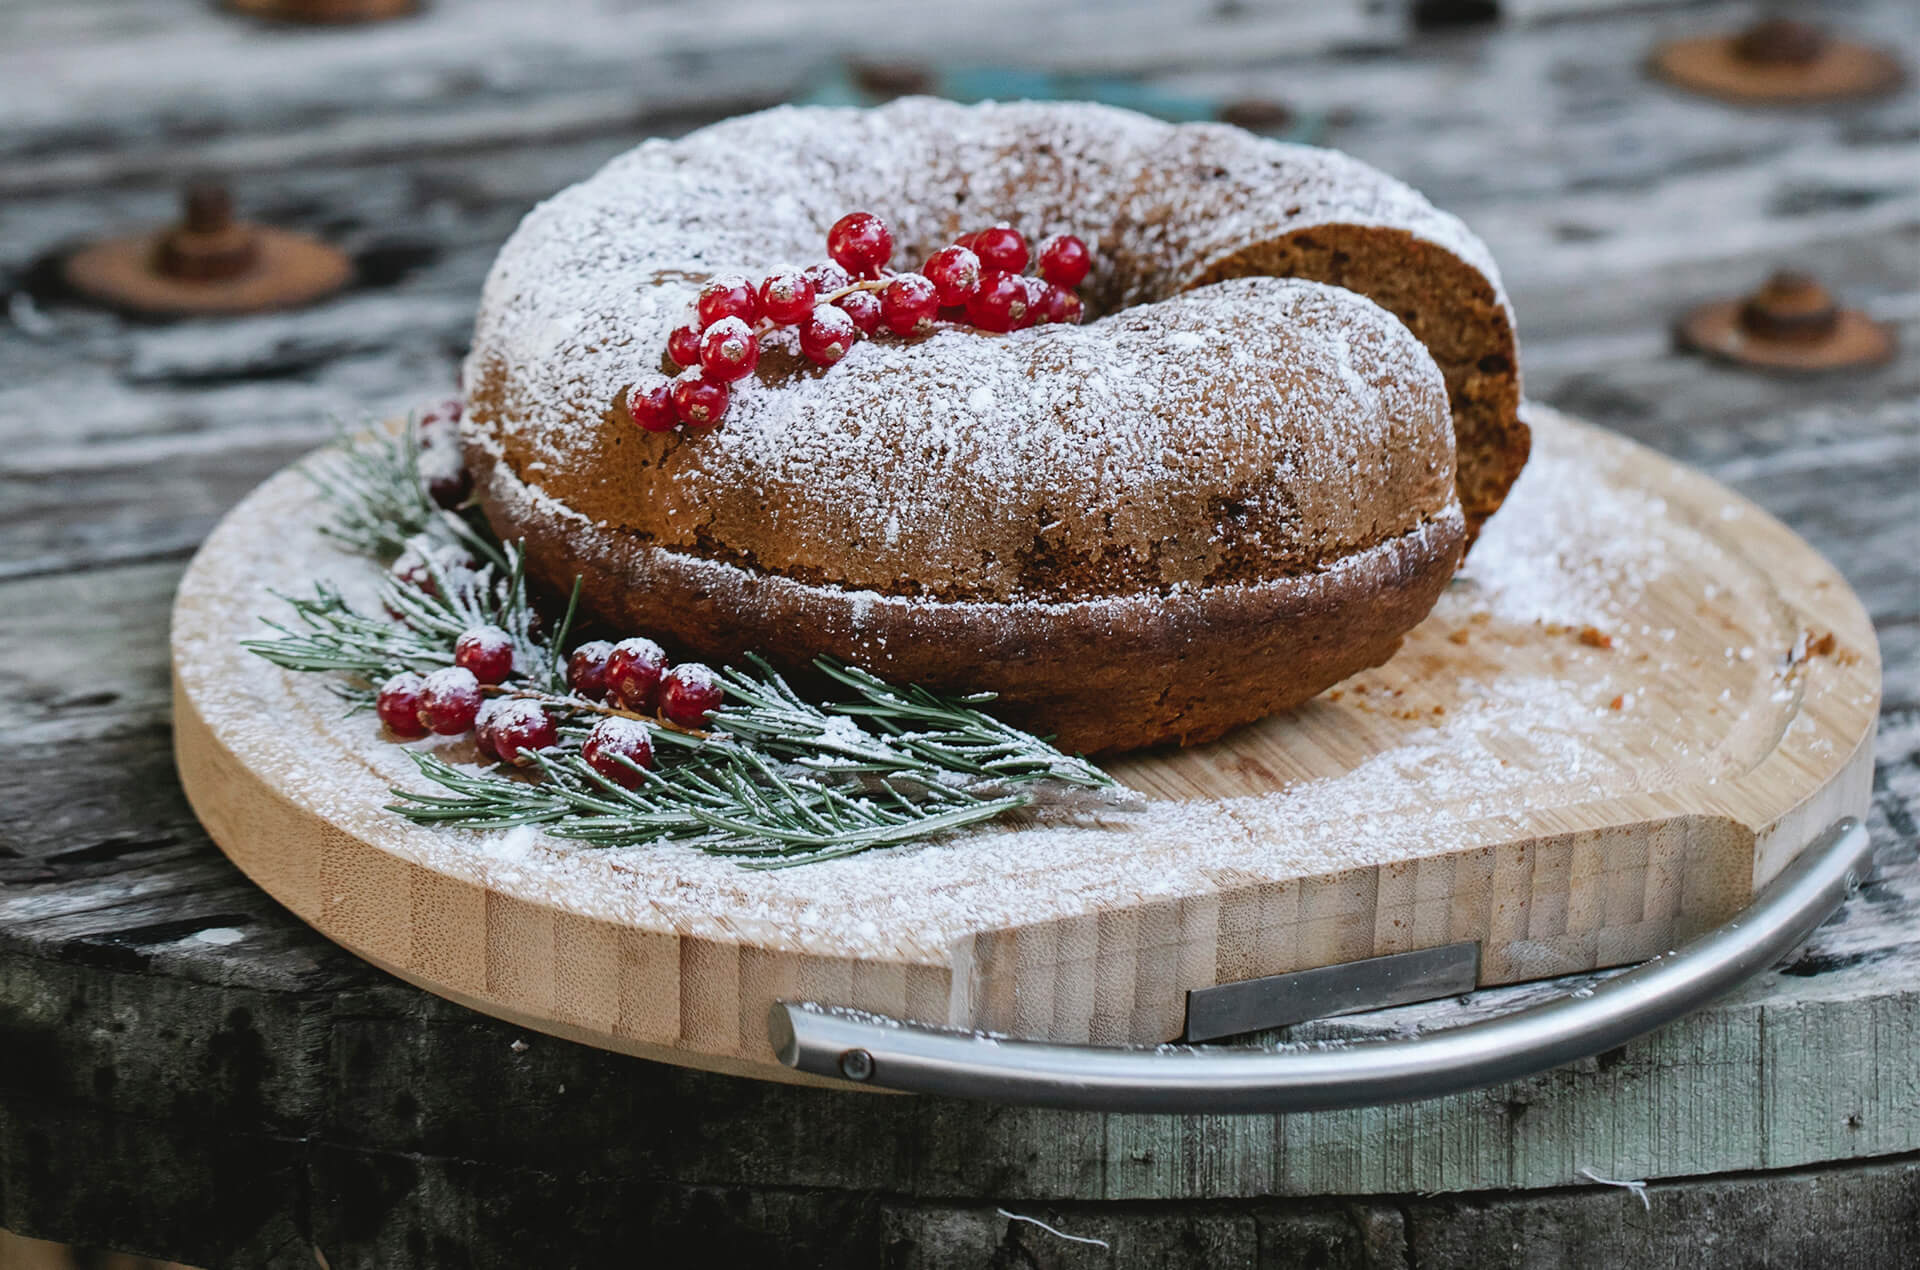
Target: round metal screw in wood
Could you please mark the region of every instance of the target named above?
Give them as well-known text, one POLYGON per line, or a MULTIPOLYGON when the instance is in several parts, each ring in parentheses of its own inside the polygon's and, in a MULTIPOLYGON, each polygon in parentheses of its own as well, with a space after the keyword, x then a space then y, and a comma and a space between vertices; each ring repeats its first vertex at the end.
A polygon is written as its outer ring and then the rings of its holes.
POLYGON ((418 7, 418 0, 224 0, 225 7, 235 12, 279 22, 311 24, 346 24, 387 20, 412 14, 418 7))
POLYGON ((1684 89, 1738 104, 1801 104, 1859 99, 1892 91, 1906 75, 1898 60, 1886 50, 1834 38, 1818 25, 1775 16, 1735 33, 1670 41, 1655 48, 1650 63, 1656 75, 1684 89))
POLYGON ((1295 112, 1283 102, 1269 98, 1248 97, 1234 100, 1223 105, 1218 112, 1219 120, 1253 132, 1278 132, 1291 126, 1295 120, 1295 112))
POLYGON ((1859 311, 1841 308, 1818 280, 1798 271, 1785 270, 1775 273, 1761 288, 1746 297, 1707 304, 1691 311, 1678 323, 1677 334, 1684 347, 1753 368, 1794 372, 1813 372, 1876 364, 1887 360, 1894 350, 1891 332, 1859 311))
POLYGON ((201 183, 184 191, 180 223, 160 231, 101 241, 76 251, 64 261, 64 279, 74 291, 107 307, 154 316, 205 316, 282 309, 313 302, 340 289, 352 278, 352 262, 340 251, 309 236, 234 219, 231 194, 222 186, 201 183))
POLYGON ((936 91, 936 76, 932 69, 919 63, 854 61, 848 64, 848 74, 859 91, 876 101, 882 102, 909 95, 932 93, 936 91))

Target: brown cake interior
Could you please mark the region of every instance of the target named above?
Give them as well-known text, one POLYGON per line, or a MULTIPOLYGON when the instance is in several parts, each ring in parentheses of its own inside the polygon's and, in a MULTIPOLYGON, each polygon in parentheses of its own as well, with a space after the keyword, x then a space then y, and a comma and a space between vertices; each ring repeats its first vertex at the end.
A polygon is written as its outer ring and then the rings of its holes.
POLYGON ((1192 282, 1196 286, 1246 275, 1297 276, 1340 286, 1365 295, 1399 317, 1432 354, 1445 378, 1455 423, 1458 490, 1471 541, 1484 521, 1496 511, 1527 460, 1530 434, 1517 415, 1520 392, 1515 335, 1505 309, 1484 276, 1449 253, 1396 229, 1353 225, 1321 225, 1250 246, 1216 262, 1192 282))

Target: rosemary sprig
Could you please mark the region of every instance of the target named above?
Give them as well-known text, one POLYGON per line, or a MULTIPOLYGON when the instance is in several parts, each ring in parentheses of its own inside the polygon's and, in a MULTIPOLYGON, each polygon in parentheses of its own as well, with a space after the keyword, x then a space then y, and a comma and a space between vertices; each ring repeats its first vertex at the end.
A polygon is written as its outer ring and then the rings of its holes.
POLYGON ((419 823, 456 823, 495 829, 539 823, 552 835, 606 847, 675 842, 739 859, 746 868, 781 868, 921 839, 1002 816, 1034 801, 1026 791, 988 797, 948 788, 936 797, 914 800, 884 782, 869 793, 785 771, 724 738, 710 738, 680 761, 646 772, 639 788, 629 791, 600 776, 576 756, 536 758, 542 780, 515 779, 458 768, 428 754, 412 754, 420 772, 446 793, 394 792, 404 800, 389 807, 419 823))
POLYGON ((562 686, 559 662, 534 631, 535 614, 527 600, 522 558, 518 546, 508 545, 500 551, 506 566, 504 576, 489 566, 473 570, 452 568, 432 551, 422 552, 422 563, 434 586, 429 591, 390 577, 383 581, 379 598, 388 616, 368 616, 355 611, 336 587, 318 581, 311 599, 280 595, 293 609, 297 625, 262 619, 278 637, 243 641, 242 646, 287 670, 343 672, 362 681, 369 688, 402 671, 425 671, 453 664, 453 644, 464 630, 488 624, 504 629, 515 643, 515 665, 527 667, 533 683, 552 690, 562 686))
POLYGON ((757 655, 720 672, 725 699, 707 729, 693 732, 645 717, 656 759, 630 790, 594 771, 579 754, 592 722, 605 715, 639 716, 568 692, 562 655, 578 604, 579 584, 554 631, 543 634, 530 600, 520 547, 494 541, 481 519, 435 507, 420 482, 414 426, 348 438, 308 474, 334 514, 322 531, 346 548, 384 563, 410 550, 418 554, 430 586, 389 576, 379 589, 381 616, 356 611, 338 588, 319 581, 311 598, 283 596, 294 616, 243 646, 286 670, 338 674, 340 695, 364 706, 385 677, 451 665, 456 637, 475 625, 498 625, 514 639, 516 677, 491 692, 535 699, 561 722, 560 741, 525 770, 461 766, 423 752, 411 754, 429 790, 396 790, 391 810, 421 824, 454 824, 493 831, 533 824, 556 836, 607 847, 672 842, 735 858, 748 869, 780 868, 926 839, 1032 806, 1059 788, 1115 789, 1115 781, 1097 767, 980 711, 990 693, 949 700, 824 658, 814 664, 826 681, 845 691, 843 699, 812 701, 757 655))
POLYGON ((420 443, 417 421, 411 417, 403 429, 372 428, 357 434, 342 434, 326 456, 300 469, 332 511, 331 517, 319 531, 352 552, 385 562, 399 556, 411 541, 424 535, 441 536, 502 569, 509 564, 493 535, 458 514, 441 509, 428 497, 419 466, 420 443))
POLYGON ((865 671, 821 657, 813 665, 829 679, 854 691, 853 701, 808 703, 763 659, 751 654, 747 659, 756 674, 732 667, 722 675, 730 702, 714 719, 719 728, 770 753, 815 770, 851 773, 958 776, 1010 784, 1049 781, 1092 788, 1111 786, 1112 779, 1084 759, 1067 756, 1033 737, 971 707, 991 701, 991 693, 947 701, 916 687, 901 691, 865 671), (857 726, 861 719, 872 720, 872 728, 857 726))

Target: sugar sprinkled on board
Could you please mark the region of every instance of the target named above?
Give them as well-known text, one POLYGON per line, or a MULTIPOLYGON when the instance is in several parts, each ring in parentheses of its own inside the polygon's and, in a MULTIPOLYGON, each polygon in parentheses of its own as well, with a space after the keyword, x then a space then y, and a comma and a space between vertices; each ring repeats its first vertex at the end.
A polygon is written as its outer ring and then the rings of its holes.
MULTIPOLYGON (((1574 806, 1625 788, 1657 785, 1674 771, 1731 776, 1740 760, 1703 729, 1766 732, 1780 715, 1769 678, 1753 698, 1721 700, 1721 683, 1678 674, 1658 642, 1646 662, 1582 646, 1567 634, 1568 667, 1554 675, 1501 673, 1497 661, 1449 676, 1446 713, 1409 709, 1392 716, 1384 688, 1363 674, 1301 710, 1296 727, 1386 728, 1366 754, 1339 770, 1275 772, 1275 793, 1185 801, 1160 795, 1132 808, 1078 804, 954 838, 769 874, 746 874, 731 862, 677 846, 587 849, 524 827, 504 834, 416 827, 383 810, 390 788, 420 785, 405 748, 384 740, 369 714, 345 715, 322 675, 289 675, 237 649, 290 577, 332 577, 350 594, 370 595, 380 571, 336 550, 311 530, 318 511, 299 477, 279 476, 220 530, 182 587, 182 685, 224 742, 292 802, 404 859, 564 910, 655 929, 831 954, 872 952, 945 966, 954 941, 970 930, 1043 921, 1158 896, 1172 898, 1230 884, 1322 874, 1453 850, 1520 806, 1574 806), (1662 703, 1662 728, 1648 753, 1623 753, 1609 741, 1620 718, 1605 701, 1625 691, 1662 703), (254 532, 267 508, 284 533, 254 532)), ((1475 633, 1465 650, 1417 630, 1409 646, 1472 654, 1480 641, 1540 642, 1555 623, 1622 630, 1684 621, 1650 614, 1672 562, 1618 526, 1660 512, 1656 499, 1595 475, 1594 450, 1547 412, 1536 412, 1537 459, 1475 552, 1471 577, 1447 591, 1429 621, 1436 632, 1462 627, 1475 633), (1534 562, 1549 534, 1593 569, 1557 580, 1534 562)), ((1724 551, 1704 536, 1683 549, 1700 558, 1724 551)), ((441 740, 433 752, 459 759, 458 745, 441 740)), ((1738 567, 1711 570, 1737 587, 1738 567)))
POLYGON ((1631 610, 1650 579, 1666 568, 1655 542, 1637 529, 1666 517, 1665 502, 1656 494, 1596 482, 1582 457, 1552 450, 1537 453, 1509 493, 1500 514, 1489 521, 1482 541, 1468 558, 1462 576, 1490 612, 1507 619, 1529 621, 1541 618, 1569 625, 1603 628, 1625 609, 1631 610), (1593 551, 1595 538, 1609 543, 1610 551, 1593 551))

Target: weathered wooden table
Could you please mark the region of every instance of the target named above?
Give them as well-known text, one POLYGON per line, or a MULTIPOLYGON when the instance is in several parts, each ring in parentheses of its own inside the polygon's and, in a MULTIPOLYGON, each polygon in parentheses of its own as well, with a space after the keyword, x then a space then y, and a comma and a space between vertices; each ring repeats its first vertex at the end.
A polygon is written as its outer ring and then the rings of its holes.
MULTIPOLYGON (((697 7, 451 0, 407 23, 330 33, 251 25, 195 1, 15 0, 0 17, 0 260, 9 320, 0 327, 0 658, 8 756, 0 828, 0 1226, 219 1265, 600 1265, 683 1244, 773 1265, 1905 1265, 1920 1231, 1920 358, 1920 96, 1789 113, 1726 109, 1649 83, 1639 63, 1655 36, 1739 23, 1736 8, 1657 14, 1565 0, 1508 3, 1502 25, 1413 36, 1398 5, 1076 5, 980 0, 957 33, 866 3, 697 7), (1179 98, 1277 98, 1295 109, 1294 127, 1400 173, 1467 218, 1495 248, 1516 298, 1530 392, 1699 465, 1781 515, 1841 566, 1877 620, 1887 671, 1874 816, 1881 874, 1797 959, 1717 1007, 1596 1061, 1481 1093, 1401 1107, 1279 1118, 1098 1116, 778 1087, 668 1069, 521 1032, 394 982, 318 938, 240 877, 208 843, 179 795, 169 751, 166 610, 185 559, 225 507, 345 419, 406 407, 448 390, 491 253, 529 205, 642 137, 801 92, 843 50, 922 57, 931 47, 962 63, 1038 58, 1179 98), (181 178, 223 173, 247 212, 345 244, 360 265, 352 290, 303 313, 218 322, 139 324, 71 305, 47 262, 73 241, 167 219, 181 178), (1903 331, 1907 352, 1880 370, 1804 379, 1763 378, 1674 353, 1667 325, 1689 302, 1739 291, 1790 262, 1903 331), (1002 1208, 1111 1245, 1065 1242, 1002 1208), (1648 1179, 1639 1195, 1596 1180, 1648 1179)), ((1322 1026, 1344 1034, 1445 1023, 1568 987, 1561 983, 1322 1026)), ((1831 21, 1917 55, 1910 7, 1881 0, 1828 8, 1831 21)))

